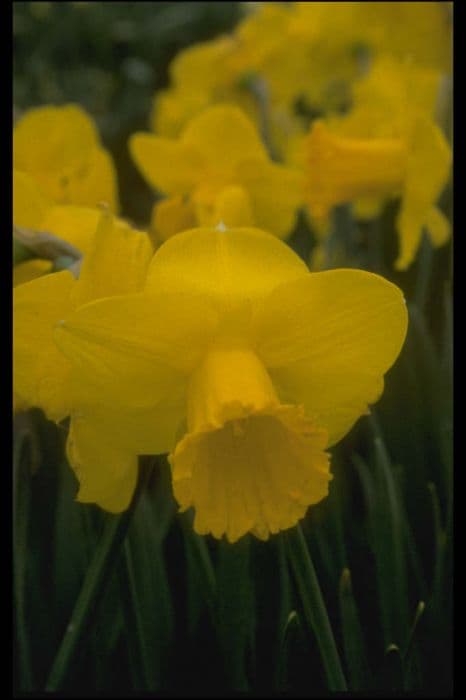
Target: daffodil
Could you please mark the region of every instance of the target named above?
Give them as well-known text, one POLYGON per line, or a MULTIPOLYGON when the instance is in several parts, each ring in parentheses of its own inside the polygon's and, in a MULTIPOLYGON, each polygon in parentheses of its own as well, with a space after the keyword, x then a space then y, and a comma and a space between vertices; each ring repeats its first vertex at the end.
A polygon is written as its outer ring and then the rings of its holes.
POLYGON ((307 137, 299 143, 295 156, 295 164, 300 163, 305 175, 305 196, 311 215, 319 223, 325 222, 332 207, 345 203, 356 203, 356 215, 366 218, 377 216, 383 203, 388 199, 401 198, 401 203, 397 223, 400 246, 400 252, 395 264, 398 269, 406 269, 414 260, 425 227, 434 245, 439 247, 448 240, 450 233, 448 221, 435 204, 449 180, 451 164, 451 148, 434 118, 440 82, 439 73, 407 64, 398 64, 385 60, 375 65, 374 71, 355 87, 354 109, 346 115, 317 121, 313 124, 307 137))
MULTIPOLYGON (((83 255, 87 254, 91 249, 99 220, 101 216, 101 210, 97 207, 55 204, 52 200, 43 194, 36 180, 25 172, 13 170, 13 220, 14 226, 54 235, 70 244, 83 255)), ((14 265, 13 276, 14 286, 26 282, 51 271, 52 267, 51 261, 38 258, 14 265)), ((116 228, 128 226, 121 219, 115 218, 114 223, 116 228)))
MULTIPOLYGON (((330 478, 328 448, 340 440, 383 392, 383 376, 399 354, 406 333, 407 311, 399 288, 377 275, 357 270, 337 270, 313 274, 291 249, 271 234, 253 228, 198 228, 172 237, 157 250, 151 262, 143 292, 95 301, 76 310, 55 331, 55 341, 76 369, 91 401, 103 402, 127 413, 126 421, 114 429, 126 431, 136 453, 170 453, 174 493, 182 511, 194 506, 196 532, 235 541, 249 531, 261 539, 294 525, 305 513, 308 507, 326 497, 330 478)), ((96 468, 92 475, 95 489, 105 493, 106 477, 96 468)))
POLYGON ((77 105, 69 104, 61 107, 45 106, 29 110, 15 124, 13 136, 13 161, 15 169, 27 174, 36 181, 43 194, 57 204, 68 204, 94 206, 104 202, 115 212, 118 208, 116 176, 111 156, 102 146, 95 126, 89 116, 77 105))
POLYGON ((242 66, 238 66, 235 58, 238 48, 234 36, 222 36, 215 39, 191 46, 178 53, 170 65, 171 87, 158 93, 155 98, 151 118, 151 127, 157 135, 173 138, 178 136, 189 121, 208 107, 220 103, 234 103, 243 110, 255 121, 257 108, 253 97, 241 82, 242 66))
POLYGON ((20 285, 14 289, 14 356, 13 383, 18 406, 33 406, 42 408, 49 419, 59 422, 70 415, 71 420, 67 448, 68 458, 80 481, 79 501, 98 502, 110 511, 120 510, 128 505, 127 497, 134 487, 137 474, 137 456, 128 447, 125 441, 127 433, 117 428, 120 415, 109 406, 103 409, 101 399, 89 404, 85 385, 70 363, 57 348, 53 339, 54 329, 74 310, 96 298, 139 291, 142 287, 152 251, 147 234, 116 224, 109 213, 103 213, 91 249, 84 258, 78 280, 68 271, 57 272, 20 285), (92 474, 99 472, 99 484, 94 483, 92 474))
POLYGON ((185 220, 184 216, 190 212, 197 225, 215 225, 221 222, 230 226, 258 225, 281 237, 290 233, 295 219, 295 213, 300 201, 299 178, 292 169, 271 162, 254 126, 236 106, 220 105, 208 109, 189 123, 178 140, 173 140, 142 133, 134 134, 129 142, 133 158, 147 180, 152 186, 170 197, 170 223, 167 230, 162 224, 166 219, 162 215, 156 218, 159 236, 165 240, 173 231, 173 222, 185 220), (183 205, 185 213, 175 214, 183 205))

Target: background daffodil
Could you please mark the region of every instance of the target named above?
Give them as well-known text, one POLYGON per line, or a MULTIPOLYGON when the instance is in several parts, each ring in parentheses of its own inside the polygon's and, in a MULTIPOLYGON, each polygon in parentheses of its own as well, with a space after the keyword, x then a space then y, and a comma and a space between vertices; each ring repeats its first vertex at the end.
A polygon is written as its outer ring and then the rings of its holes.
POLYGON ((57 204, 69 204, 94 206, 100 203, 106 203, 112 210, 117 211, 118 205, 116 174, 111 157, 101 144, 97 130, 91 119, 79 105, 68 104, 60 107, 44 106, 29 110, 15 124, 13 136, 13 160, 14 168, 31 176, 38 184, 44 195, 57 204))
POLYGON ((17 405, 41 407, 48 418, 57 422, 71 416, 70 431, 67 443, 67 455, 80 480, 79 501, 99 502, 109 510, 120 510, 128 505, 127 494, 134 488, 137 472, 137 457, 125 445, 126 432, 114 431, 118 416, 111 420, 113 414, 110 406, 104 407, 100 399, 90 404, 81 377, 74 372, 71 364, 56 347, 53 338, 55 326, 63 321, 69 313, 81 305, 99 297, 137 291, 142 287, 152 250, 148 235, 115 222, 110 214, 104 213, 101 217, 90 252, 84 258, 78 280, 68 271, 57 272, 18 286, 14 292, 14 360, 13 379, 17 405), (98 479, 93 480, 93 473, 98 473, 98 479))
POLYGON ((357 216, 364 219, 377 217, 386 200, 400 198, 400 208, 396 223, 400 250, 395 266, 399 269, 406 269, 413 261, 420 245, 424 226, 434 246, 440 246, 448 240, 450 233, 448 221, 436 204, 449 180, 452 156, 451 149, 441 129, 435 122, 441 83, 441 75, 433 70, 385 59, 376 63, 372 71, 355 85, 353 107, 347 114, 314 122, 306 138, 295 143, 294 160, 305 172, 305 195, 310 214, 321 225, 325 223, 332 208, 340 204, 354 203, 357 216))
MULTIPOLYGON (((92 248, 97 227, 103 211, 99 207, 84 206, 69 204, 57 204, 43 194, 37 181, 27 173, 13 170, 13 221, 14 227, 29 230, 31 234, 38 233, 51 234, 68 243, 82 255, 86 255, 92 248)), ((51 271, 53 267, 52 261, 39 258, 15 264, 13 271, 13 278, 14 286, 28 281, 51 271)), ((114 218, 114 228, 127 230, 127 225, 122 219, 114 218)))
POLYGON ((292 169, 271 162, 254 126, 236 106, 220 105, 208 109, 192 120, 177 141, 139 132, 130 139, 130 150, 136 163, 149 183, 160 191, 170 196, 169 202, 157 206, 168 206, 172 214, 168 230, 164 228, 165 216, 155 217, 158 235, 164 240, 173 230, 173 222, 181 222, 186 214, 182 207, 189 207, 190 215, 198 225, 215 225, 221 221, 230 226, 257 225, 281 237, 290 233, 300 201, 299 178, 292 169), (180 211, 180 216, 175 216, 175 211, 180 211))
POLYGON ((140 439, 151 452, 170 452, 175 496, 183 510, 195 506, 195 530, 234 541, 249 531, 261 538, 296 524, 308 507, 326 497, 330 476, 327 449, 341 438, 382 394, 384 374, 394 362, 406 337, 407 315, 401 290, 377 275, 352 269, 311 274, 298 256, 277 239, 257 229, 240 228, 223 231, 205 228, 187 231, 167 241, 153 257, 143 293, 100 300, 80 308, 56 329, 56 342, 89 386, 91 401, 99 398, 138 417, 139 435, 133 435, 132 450, 141 453, 140 439))

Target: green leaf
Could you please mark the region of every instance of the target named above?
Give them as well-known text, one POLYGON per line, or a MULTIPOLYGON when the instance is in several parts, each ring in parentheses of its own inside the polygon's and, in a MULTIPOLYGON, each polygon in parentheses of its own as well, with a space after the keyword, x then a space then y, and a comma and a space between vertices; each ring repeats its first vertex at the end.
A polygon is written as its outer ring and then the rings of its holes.
POLYGON ((333 633, 314 567, 300 527, 299 525, 284 533, 288 556, 302 604, 307 623, 314 633, 319 647, 327 679, 329 691, 347 690, 347 687, 333 633))
POLYGON ((253 617, 253 596, 252 579, 250 569, 250 537, 246 535, 234 544, 229 543, 224 540, 220 540, 218 554, 219 560, 217 570, 218 616, 218 629, 219 641, 223 656, 228 685, 231 690, 247 692, 249 688, 249 684, 246 670, 246 656, 249 651, 250 641, 252 636, 251 629, 253 617))
POLYGON ((393 692, 399 692, 404 690, 404 676, 402 656, 399 648, 397 645, 392 643, 387 646, 385 653, 383 669, 384 683, 384 688, 393 692))
POLYGON ((197 577, 197 582, 200 589, 203 593, 205 603, 208 609, 211 620, 215 628, 218 628, 217 609, 217 583, 209 552, 204 538, 198 535, 194 530, 192 524, 192 513, 181 513, 180 520, 182 528, 187 556, 197 577))
POLYGON ((144 488, 149 476, 149 470, 141 470, 138 485, 128 510, 119 516, 107 515, 105 528, 89 568, 62 641, 57 653, 46 684, 46 691, 58 690, 62 685, 69 671, 79 645, 91 621, 92 616, 111 574, 120 551, 120 547, 125 538, 128 528, 141 492, 144 488))
POLYGON ((14 523, 13 527, 14 555, 13 563, 14 585, 14 596, 16 620, 16 632, 18 645, 19 687, 22 691, 34 690, 34 684, 30 631, 28 627, 28 618, 26 610, 26 583, 28 564, 28 531, 31 500, 31 455, 32 451, 31 442, 33 438, 27 429, 17 433, 14 445, 13 458, 13 507, 14 523))
POLYGON ((300 626, 299 618, 297 612, 294 610, 289 613, 285 622, 282 626, 279 638, 279 651, 275 673, 275 685, 278 692, 285 692, 288 688, 288 672, 290 649, 291 642, 297 631, 300 626))
POLYGON ((366 647, 363 636, 359 614, 352 590, 350 569, 346 568, 342 571, 339 590, 340 612, 341 617, 343 641, 350 688, 358 691, 367 689, 371 687, 370 673, 368 664, 366 647))
POLYGON ((374 457, 376 493, 376 503, 372 513, 372 545, 376 562, 377 584, 384 636, 386 644, 392 643, 405 644, 408 632, 408 589, 406 563, 406 539, 403 528, 404 522, 402 510, 402 501, 383 439, 374 419, 371 420, 376 436, 374 440, 375 459, 374 457))
MULTIPOLYGON (((162 688, 166 670, 168 651, 173 641, 174 625, 173 606, 169 586, 163 550, 163 544, 166 531, 166 521, 171 520, 174 514, 172 509, 170 518, 167 511, 158 513, 162 521, 162 525, 158 524, 149 494, 146 492, 141 494, 128 534, 123 546, 124 557, 120 570, 120 581, 123 598, 123 606, 130 657, 135 680, 134 689, 155 691, 162 688)), ((162 486, 159 480, 158 487, 162 486)), ((168 500, 169 494, 165 494, 168 500)))

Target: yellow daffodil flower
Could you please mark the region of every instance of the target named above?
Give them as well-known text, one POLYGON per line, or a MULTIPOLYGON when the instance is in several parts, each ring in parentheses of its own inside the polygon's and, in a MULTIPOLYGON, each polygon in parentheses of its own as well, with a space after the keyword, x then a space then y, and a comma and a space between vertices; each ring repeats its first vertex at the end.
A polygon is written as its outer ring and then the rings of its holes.
MULTIPOLYGON (((126 499, 134 487, 137 474, 137 456, 125 444, 126 431, 114 432, 111 422, 112 406, 102 409, 102 401, 98 399, 90 405, 82 378, 74 372, 71 364, 56 347, 53 338, 54 328, 74 310, 94 299, 139 291, 142 287, 152 251, 147 234, 116 224, 110 214, 104 213, 98 227, 92 248, 84 258, 78 280, 68 271, 57 272, 15 287, 13 312, 14 334, 14 363, 13 376, 15 392, 20 398, 21 405, 41 407, 49 419, 59 422, 69 415, 71 419, 67 450, 68 458, 80 481, 79 501, 98 502, 110 511, 124 509, 130 503, 126 499), (93 480, 93 472, 98 472, 100 480, 98 487, 93 480)), ((118 423, 118 411, 114 417, 118 423)))
POLYGON ((220 105, 208 109, 191 121, 177 141, 142 133, 134 134, 130 141, 130 149, 134 159, 144 176, 151 185, 172 198, 170 202, 170 224, 163 228, 167 217, 160 215, 156 220, 160 239, 165 239, 174 232, 173 222, 186 220, 183 214, 175 215, 176 209, 186 205, 188 198, 192 213, 198 225, 215 225, 221 222, 229 226, 236 226, 256 224, 283 238, 291 232, 300 198, 298 176, 290 169, 271 162, 253 125, 239 109, 233 106, 220 105))
POLYGON ((104 202, 114 211, 118 210, 116 175, 112 160, 108 152, 102 147, 96 127, 85 111, 76 105, 70 104, 61 107, 45 106, 29 110, 19 119, 14 128, 13 139, 13 158, 14 168, 27 174, 37 182, 43 194, 55 203, 94 206, 104 202))
MULTIPOLYGON (((170 238, 153 256, 143 293, 100 300, 81 307, 56 329, 55 340, 65 355, 73 364, 87 390, 89 402, 102 401, 126 412, 125 419, 113 426, 115 434, 125 430, 136 453, 170 453, 174 493, 182 510, 194 506, 196 532, 235 541, 249 531, 261 539, 295 524, 312 504, 326 497, 330 476, 327 448, 339 441, 383 391, 383 376, 399 355, 407 329, 407 313, 401 290, 379 276, 358 270, 337 270, 313 274, 291 249, 268 233, 255 229, 198 228, 170 238)), ((108 478, 97 469, 91 474, 96 489, 104 496, 108 478)))
MULTIPOLYGON (((91 249, 98 223, 101 217, 101 209, 74 205, 58 205, 42 194, 38 184, 31 176, 23 172, 14 170, 13 175, 13 222, 15 226, 39 232, 50 233, 69 243, 83 255, 87 254, 91 249)), ((52 265, 51 261, 38 258, 14 265, 13 276, 14 286, 26 282, 51 271, 52 265)), ((115 227, 124 229, 128 226, 122 219, 114 218, 115 227)))
POLYGON ((398 269, 406 269, 413 261, 421 241, 423 229, 427 230, 434 246, 440 246, 448 240, 450 232, 446 218, 435 205, 449 179, 451 164, 451 148, 434 120, 441 79, 438 72, 384 59, 375 64, 372 72, 354 86, 354 108, 346 115, 314 123, 306 139, 299 141, 293 161, 306 171, 306 200, 312 217, 322 227, 332 207, 345 203, 355 203, 355 214, 362 218, 371 218, 378 215, 386 199, 402 198, 397 224, 401 252, 395 264, 398 269))
POLYGON ((255 121, 257 116, 257 106, 253 97, 241 83, 241 76, 244 71, 242 66, 238 66, 235 57, 239 49, 233 35, 221 37, 189 47, 178 53, 170 65, 171 87, 158 93, 155 98, 151 118, 151 127, 157 135, 173 138, 178 136, 189 121, 208 107, 220 103, 234 103, 244 111, 255 121))

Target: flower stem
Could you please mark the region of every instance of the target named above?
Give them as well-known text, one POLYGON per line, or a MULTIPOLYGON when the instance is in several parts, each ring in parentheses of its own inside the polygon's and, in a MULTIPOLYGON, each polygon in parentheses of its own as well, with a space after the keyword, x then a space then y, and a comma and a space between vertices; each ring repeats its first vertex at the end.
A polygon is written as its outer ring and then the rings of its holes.
POLYGON ((139 481, 129 508, 119 516, 109 516, 103 533, 98 544, 67 627, 61 644, 57 653, 45 687, 46 691, 56 691, 61 687, 67 675, 79 645, 93 617, 93 614, 113 570, 119 554, 140 495, 148 482, 153 469, 153 465, 150 469, 140 470, 139 481))
POLYGON ((299 523, 295 528, 285 532, 285 538, 287 553, 300 597, 306 619, 314 633, 319 647, 328 683, 329 689, 333 691, 346 691, 347 687, 335 641, 315 570, 299 523))

